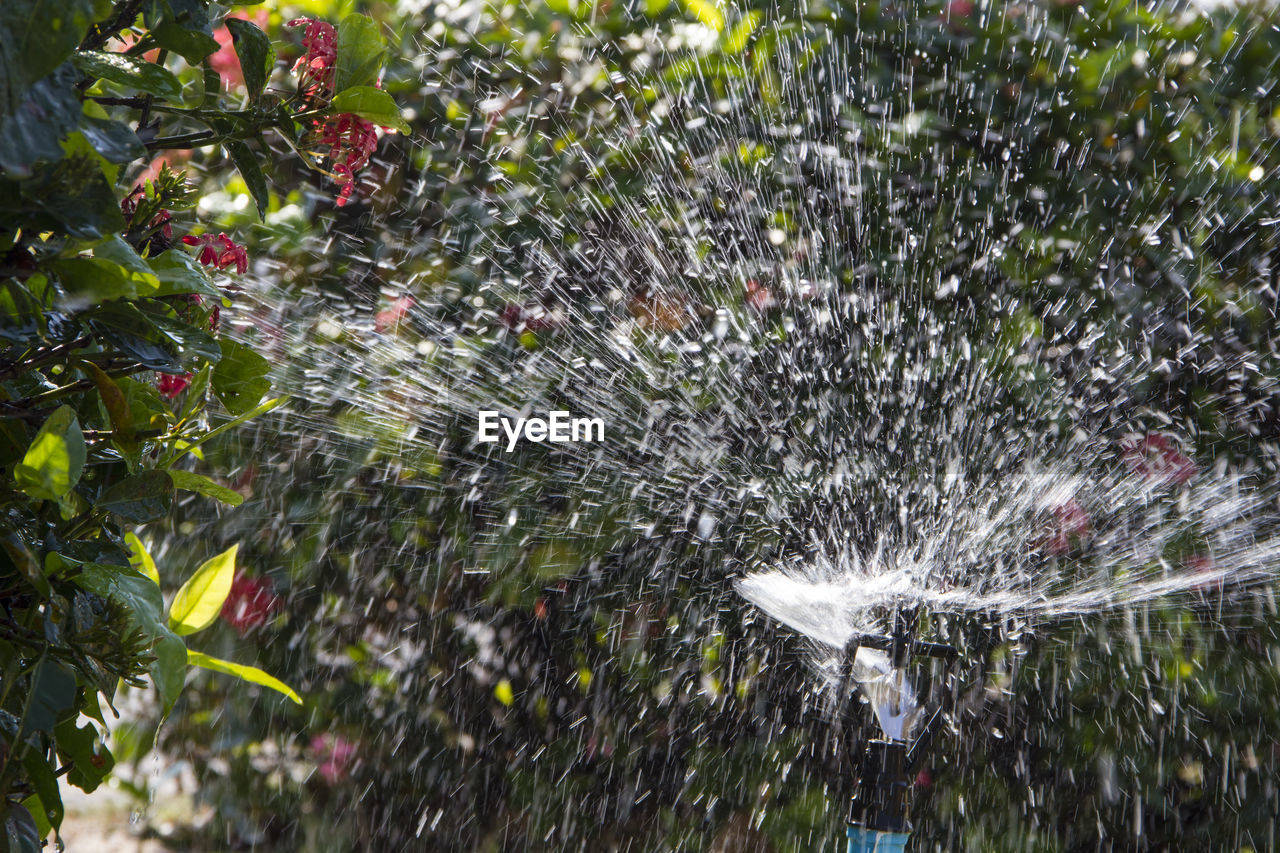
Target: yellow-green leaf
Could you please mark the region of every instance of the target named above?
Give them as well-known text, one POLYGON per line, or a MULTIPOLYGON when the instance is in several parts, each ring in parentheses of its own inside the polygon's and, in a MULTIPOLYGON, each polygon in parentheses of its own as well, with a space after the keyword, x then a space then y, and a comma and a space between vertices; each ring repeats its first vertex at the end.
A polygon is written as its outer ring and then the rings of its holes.
POLYGON ((236 507, 243 503, 244 499, 242 495, 217 483, 205 476, 191 472, 179 470, 169 470, 169 474, 173 481, 176 488, 197 493, 236 507))
POLYGON ((215 621, 230 591, 234 575, 237 544, 226 551, 202 564, 178 591, 170 607, 169 624, 174 633, 185 636, 204 629, 215 621))
POLYGON ((188 663, 213 671, 232 676, 251 683, 267 687, 286 696, 296 703, 302 705, 302 700, 294 690, 278 679, 255 667, 223 660, 188 649, 188 663))
POLYGON ((129 550, 130 565, 140 573, 154 581, 158 586, 160 582, 155 562, 135 533, 131 532, 125 535, 125 542, 129 550))
POLYGON ((51 414, 37 433, 22 461, 15 465, 14 478, 20 490, 32 498, 57 501, 73 488, 79 480, 86 460, 87 450, 77 417, 70 407, 64 405, 51 414))

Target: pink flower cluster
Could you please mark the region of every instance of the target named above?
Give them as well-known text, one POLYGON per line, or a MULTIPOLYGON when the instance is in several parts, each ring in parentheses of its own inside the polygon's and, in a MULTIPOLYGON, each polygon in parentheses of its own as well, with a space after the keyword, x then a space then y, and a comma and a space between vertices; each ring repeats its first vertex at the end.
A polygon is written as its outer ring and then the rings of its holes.
POLYGON ((332 24, 309 18, 298 18, 288 22, 287 26, 293 28, 305 26, 302 43, 305 52, 295 65, 294 70, 299 76, 299 88, 304 97, 311 101, 326 101, 333 93, 334 79, 337 54, 337 30, 332 24))
POLYGON ((216 236, 206 234, 198 236, 187 235, 182 238, 182 242, 188 246, 199 247, 198 259, 201 264, 214 267, 221 270, 234 265, 237 274, 243 274, 248 268, 248 259, 246 250, 234 242, 224 233, 220 233, 216 236))
POLYGON ((340 735, 323 734, 313 737, 310 743, 311 750, 317 759, 317 772, 330 786, 343 780, 349 775, 351 767, 357 757, 357 746, 340 735))
POLYGON ((375 126, 369 121, 350 113, 344 113, 327 117, 318 129, 321 143, 329 148, 327 156, 331 164, 336 180, 342 187, 336 202, 338 207, 345 206, 355 187, 354 174, 366 165, 377 147, 378 138, 375 126))

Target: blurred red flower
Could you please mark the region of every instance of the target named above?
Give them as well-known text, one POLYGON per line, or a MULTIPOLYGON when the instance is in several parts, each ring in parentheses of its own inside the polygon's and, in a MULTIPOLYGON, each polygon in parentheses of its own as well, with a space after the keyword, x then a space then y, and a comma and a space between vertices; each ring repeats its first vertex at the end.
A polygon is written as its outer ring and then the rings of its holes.
POLYGON ((1052 513, 1053 517, 1049 526, 1048 535, 1044 542, 1044 546, 1051 554, 1062 555, 1070 550, 1073 538, 1081 537, 1090 530, 1090 518, 1086 511, 1072 498, 1065 503, 1053 508, 1052 513))
POLYGON ((389 307, 378 312, 375 316, 375 331, 382 333, 394 330, 408 315, 415 303, 413 296, 406 295, 393 300, 389 307))
POLYGON ((182 375, 162 374, 157 375, 157 387, 161 395, 167 399, 174 399, 190 385, 193 374, 187 373, 182 375))
POLYGON ((1163 485, 1182 485, 1189 481, 1198 469, 1191 459, 1179 451, 1168 437, 1153 432, 1140 439, 1127 439, 1120 444, 1124 460, 1129 469, 1150 482, 1163 485))
POLYGON ((242 636, 265 623, 268 618, 282 605, 279 597, 274 594, 270 583, 266 579, 239 574, 233 579, 231 589, 223 605, 221 617, 242 636))

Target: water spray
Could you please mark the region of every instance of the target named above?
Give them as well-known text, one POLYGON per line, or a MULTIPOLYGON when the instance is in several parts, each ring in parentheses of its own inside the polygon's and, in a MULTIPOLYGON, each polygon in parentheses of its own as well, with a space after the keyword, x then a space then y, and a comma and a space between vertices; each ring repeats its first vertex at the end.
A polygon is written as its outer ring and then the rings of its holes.
POLYGON ((907 675, 907 667, 917 655, 951 661, 958 657, 957 649, 946 644, 918 640, 918 609, 902 605, 896 610, 891 635, 854 634, 844 649, 849 679, 855 681, 872 705, 883 736, 867 741, 858 766, 857 779, 848 817, 848 853, 903 853, 910 834, 911 791, 919 765, 942 720, 941 708, 936 709, 917 735, 912 736, 922 711, 907 675))

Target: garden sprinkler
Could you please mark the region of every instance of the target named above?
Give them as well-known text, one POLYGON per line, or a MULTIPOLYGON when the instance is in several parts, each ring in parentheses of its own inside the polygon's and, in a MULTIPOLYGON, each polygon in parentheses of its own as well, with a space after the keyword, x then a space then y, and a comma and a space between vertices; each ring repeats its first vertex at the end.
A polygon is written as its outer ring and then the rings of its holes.
POLYGON ((953 646, 917 640, 918 613, 915 607, 899 607, 895 614, 893 630, 890 636, 855 634, 845 648, 850 675, 871 702, 884 736, 867 741, 857 772, 857 782, 848 817, 848 853, 903 853, 909 837, 911 790, 920 761, 942 720, 941 708, 937 709, 912 742, 907 739, 921 710, 906 674, 907 666, 916 655, 951 660, 959 655, 953 646))

